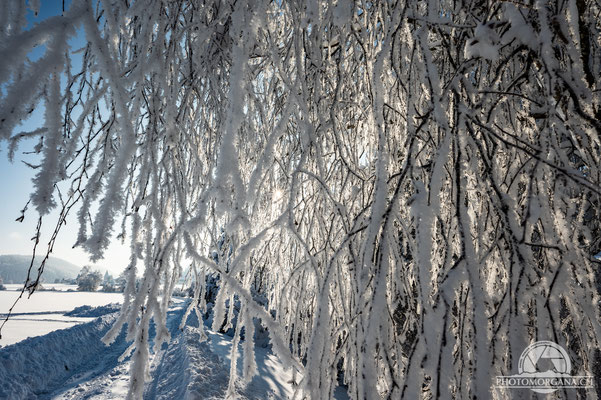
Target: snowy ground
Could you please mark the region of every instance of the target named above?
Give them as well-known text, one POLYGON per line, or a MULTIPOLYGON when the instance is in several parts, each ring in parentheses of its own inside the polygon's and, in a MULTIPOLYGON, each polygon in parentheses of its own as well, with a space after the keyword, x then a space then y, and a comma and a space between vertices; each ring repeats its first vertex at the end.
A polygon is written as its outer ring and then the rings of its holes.
MULTIPOLYGON (((0 352, 0 399, 93 399, 100 400, 125 398, 128 386, 130 359, 118 360, 129 345, 123 332, 111 346, 105 346, 100 340, 115 320, 122 295, 105 293, 41 291, 34 294, 31 299, 23 298, 15 308, 14 314, 3 329, 0 352)), ((168 313, 167 323, 172 339, 157 353, 151 356, 151 377, 146 386, 144 399, 223 399, 228 385, 231 346, 232 338, 203 327, 209 339, 202 343, 197 321, 193 312, 184 331, 178 329, 188 300, 174 298, 168 313)), ((293 394, 291 370, 287 368, 266 348, 257 345, 255 351, 258 373, 246 387, 239 386, 239 399, 290 399, 293 394)), ((5 313, 18 295, 15 290, 0 291, 0 313, 5 313)), ((346 393, 338 387, 335 398, 346 399, 346 393)), ((238 374, 242 375, 240 359, 238 374)))
MULTIPOLYGON (((44 290, 48 291, 77 291, 77 284, 54 283, 50 284, 44 283, 43 286, 44 290)), ((24 285, 20 284, 5 284, 6 289, 10 291, 20 291, 24 285)))
MULTIPOLYGON (((80 305, 100 306, 112 303, 122 303, 122 294, 117 293, 49 291, 37 291, 28 299, 26 294, 19 301, 13 310, 13 315, 3 328, 0 340, 0 346, 5 346, 19 342, 29 337, 34 337, 47 334, 55 330, 67 328, 95 319, 90 317, 83 317, 64 316, 65 313, 80 305)), ((6 314, 19 295, 20 285, 6 285, 8 290, 0 291, 0 317, 3 321, 6 314)), ((61 285, 61 291, 76 287, 71 285, 56 284, 61 285)))
MULTIPOLYGON (((0 399, 123 399, 127 391, 130 359, 118 360, 129 344, 125 340, 123 332, 111 346, 104 346, 99 340, 110 327, 116 316, 116 312, 110 312, 83 324, 76 322, 76 326, 29 339, 0 349, 0 399)), ((192 315, 189 325, 181 332, 178 327, 186 305, 184 300, 175 300, 169 311, 167 323, 171 334, 171 341, 151 357, 151 379, 147 384, 144 399, 220 399, 224 397, 229 377, 229 355, 232 338, 206 329, 209 340, 201 343, 196 321, 192 315)), ((240 388, 240 399, 286 399, 292 396, 292 382, 291 371, 287 369, 265 348, 257 347, 255 351, 259 373, 246 388, 240 388)), ((47 303, 47 314, 37 314, 40 319, 60 315, 66 319, 82 319, 55 312, 61 307, 48 299, 49 292, 40 292, 39 300, 47 303)), ((113 311, 110 306, 91 310, 79 308, 75 315, 92 315, 113 311)), ((86 302, 103 303, 103 297, 88 293, 77 294, 86 296, 86 302)), ((58 293, 67 296, 58 303, 64 308, 74 300, 66 293, 58 293)), ((41 304, 29 308, 40 312, 41 304)), ((0 304, 4 309, 7 304, 2 296, 0 304)), ((49 321, 38 321, 41 326, 49 325, 49 321)), ((31 313, 25 315, 33 318, 31 313)))

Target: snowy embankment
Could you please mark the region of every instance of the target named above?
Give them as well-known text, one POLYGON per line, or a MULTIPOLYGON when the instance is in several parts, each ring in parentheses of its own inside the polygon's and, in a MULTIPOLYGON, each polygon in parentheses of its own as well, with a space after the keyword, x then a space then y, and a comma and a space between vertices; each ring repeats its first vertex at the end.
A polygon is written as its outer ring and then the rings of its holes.
MULTIPOLYGON (((89 323, 78 325, 68 329, 54 331, 44 336, 27 339, 19 343, 0 349, 0 398, 13 399, 33 398, 43 396, 67 383, 72 376, 82 369, 86 369, 97 362, 107 350, 100 339, 110 327, 115 318, 115 314, 110 314, 99 318, 89 323)), ((121 337, 113 350, 124 345, 121 337)))
MULTIPOLYGON (((129 344, 122 333, 112 345, 106 347, 100 340, 117 316, 110 307, 99 307, 95 309, 80 308, 72 315, 96 315, 106 312, 112 312, 90 322, 34 338, 0 349, 0 398, 21 399, 30 398, 53 399, 78 399, 83 398, 106 399, 123 399, 127 391, 128 373, 130 365, 129 358, 119 359, 129 344)), ((197 322, 192 316, 184 329, 179 331, 178 326, 185 308, 185 302, 179 301, 170 308, 167 321, 172 339, 151 357, 151 380, 147 383, 144 399, 222 399, 227 389, 229 374, 229 355, 231 348, 231 337, 204 329, 209 339, 202 342, 197 322)), ((240 387, 239 399, 284 399, 292 397, 292 381, 290 372, 265 348, 257 347, 255 351, 259 373, 246 388, 240 387)))

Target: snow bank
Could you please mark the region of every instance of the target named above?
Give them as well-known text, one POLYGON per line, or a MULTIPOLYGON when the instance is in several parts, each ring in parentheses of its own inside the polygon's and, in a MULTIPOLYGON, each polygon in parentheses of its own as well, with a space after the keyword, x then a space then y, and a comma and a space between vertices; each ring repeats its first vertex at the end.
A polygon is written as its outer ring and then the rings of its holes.
POLYGON ((76 317, 99 317, 107 314, 116 312, 121 309, 121 305, 117 303, 111 303, 103 306, 95 307, 87 305, 77 307, 71 311, 64 314, 65 316, 76 317))
POLYGON ((100 340, 115 320, 116 314, 111 314, 99 318, 91 322, 63 330, 58 330, 44 336, 27 339, 19 343, 0 349, 0 399, 29 399, 50 392, 72 375, 72 371, 95 359, 99 353, 106 351, 106 347, 100 340))

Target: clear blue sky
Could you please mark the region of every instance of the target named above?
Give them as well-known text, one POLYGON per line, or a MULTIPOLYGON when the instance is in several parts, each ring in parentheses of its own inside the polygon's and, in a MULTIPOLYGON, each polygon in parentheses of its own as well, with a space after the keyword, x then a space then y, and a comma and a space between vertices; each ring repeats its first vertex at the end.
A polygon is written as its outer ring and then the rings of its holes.
MULTIPOLYGON (((7 145, 4 141, 0 146, 0 186, 2 190, 2 207, 0 207, 0 254, 31 254, 33 246, 31 239, 34 235, 38 217, 37 213, 31 206, 28 211, 23 222, 14 221, 21 215, 20 211, 27 202, 33 189, 32 179, 36 171, 25 165, 23 160, 33 164, 40 159, 35 155, 22 153, 32 150, 37 141, 23 141, 15 154, 14 163, 9 163, 7 156, 7 145)), ((67 225, 63 227, 54 248, 53 256, 62 258, 77 265, 94 265, 98 268, 117 275, 126 267, 128 260, 127 246, 123 246, 118 243, 113 243, 108 250, 104 260, 94 264, 90 263, 87 255, 81 248, 71 249, 76 240, 78 227, 76 214, 78 210, 72 210, 70 215, 67 219, 67 225)), ((40 14, 36 17, 28 11, 28 20, 31 25, 51 16, 60 15, 62 11, 62 0, 42 0, 40 14)), ((42 236, 37 253, 45 253, 48 241, 56 223, 59 210, 56 210, 44 218, 42 236)), ((43 125, 43 107, 38 106, 29 120, 25 121, 19 130, 32 130, 43 125)), ((43 54, 44 48, 40 47, 32 52, 32 58, 37 58, 43 54)), ((83 38, 76 38, 84 45, 83 38)), ((71 0, 65 2, 67 7, 71 0)))

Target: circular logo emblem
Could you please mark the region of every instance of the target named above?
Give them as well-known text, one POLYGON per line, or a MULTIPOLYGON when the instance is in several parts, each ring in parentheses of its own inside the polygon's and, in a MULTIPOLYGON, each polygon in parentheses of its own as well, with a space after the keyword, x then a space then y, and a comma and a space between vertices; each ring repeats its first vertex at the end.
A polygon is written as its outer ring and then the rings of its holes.
MULTIPOLYGON (((539 341, 528 346, 521 354, 518 365, 518 371, 521 376, 527 376, 535 378, 543 378, 547 379, 557 377, 562 377, 569 376, 571 369, 571 362, 565 349, 553 342, 549 341, 539 341)), ((550 393, 555 391, 559 388, 532 388, 533 391, 541 393, 550 393)))

